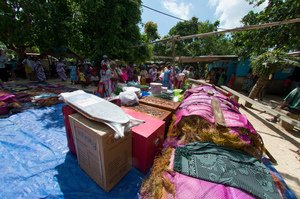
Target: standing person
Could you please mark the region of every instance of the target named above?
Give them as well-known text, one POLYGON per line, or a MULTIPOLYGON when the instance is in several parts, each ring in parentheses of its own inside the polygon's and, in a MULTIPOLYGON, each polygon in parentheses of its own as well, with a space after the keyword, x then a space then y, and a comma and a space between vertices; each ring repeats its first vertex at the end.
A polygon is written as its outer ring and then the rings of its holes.
POLYGON ((26 78, 31 81, 35 80, 34 79, 33 74, 34 76, 34 61, 33 61, 31 56, 28 55, 26 60, 25 58, 22 63, 24 64, 25 68, 26 78))
POLYGON ((125 70, 125 66, 121 65, 121 69, 120 70, 122 71, 122 75, 119 74, 120 80, 120 82, 124 82, 125 83, 128 79, 127 75, 127 71, 125 70))
POLYGON ((149 77, 153 80, 150 80, 150 84, 152 82, 155 82, 157 78, 157 71, 156 66, 157 65, 153 64, 151 69, 149 71, 149 77))
POLYGON ((140 75, 141 76, 140 81, 140 85, 146 85, 146 78, 148 77, 148 73, 146 69, 146 65, 143 65, 142 68, 140 75))
POLYGON ((79 69, 79 77, 82 88, 83 89, 87 88, 86 87, 86 77, 84 73, 83 72, 84 68, 82 65, 79 69))
POLYGON ((67 77, 65 73, 65 68, 64 70, 65 65, 62 61, 61 59, 57 62, 56 63, 56 70, 59 76, 62 81, 66 81, 67 79, 67 77))
POLYGON ((51 57, 50 60, 50 66, 51 78, 53 78, 57 77, 56 67, 56 63, 54 59, 51 57))
POLYGON ((91 73, 90 73, 92 69, 91 64, 88 62, 87 61, 84 65, 84 72, 86 76, 86 84, 89 85, 91 81, 91 73))
POLYGON ((97 87, 99 80, 98 72, 96 66, 93 66, 92 70, 90 72, 91 76, 90 81, 91 79, 91 83, 92 81, 95 87, 96 85, 97 87))
POLYGON ((195 76, 194 73, 194 69, 191 65, 191 67, 189 67, 187 74, 187 78, 192 78, 192 80, 195 76))
POLYGON ((105 90, 104 95, 104 97, 110 97, 112 93, 114 93, 116 92, 116 88, 119 78, 118 74, 116 70, 116 63, 113 61, 111 61, 106 72, 106 77, 107 77, 105 82, 104 83, 105 90))
POLYGON ((290 84, 292 80, 291 81, 292 77, 293 76, 289 76, 284 82, 283 89, 283 96, 286 96, 288 93, 290 84))
POLYGON ((175 82, 174 87, 177 89, 181 89, 182 87, 183 80, 185 75, 183 74, 185 73, 180 73, 180 69, 177 67, 175 67, 175 82))
POLYGON ((15 72, 18 77, 22 77, 22 78, 26 79, 26 77, 24 65, 22 62, 22 59, 19 59, 18 62, 17 68, 15 72))
POLYGON ((242 90, 244 90, 248 93, 250 93, 252 89, 254 80, 254 75, 252 74, 252 70, 251 68, 246 76, 246 80, 245 78, 244 83, 242 86, 242 90))
POLYGON ((74 85, 75 83, 75 81, 76 83, 78 79, 77 74, 77 66, 73 64, 75 63, 71 62, 68 68, 70 69, 70 77, 71 85, 74 85))
POLYGON ((164 75, 162 81, 163 87, 168 87, 166 88, 171 89, 170 81, 171 75, 171 65, 169 64, 168 63, 167 68, 164 72, 164 75))
POLYGON ((173 87, 174 81, 174 69, 175 71, 173 64, 172 66, 170 62, 169 64, 171 65, 170 70, 171 70, 170 77, 169 88, 167 89, 174 89, 174 85, 173 87))
POLYGON ((134 75, 133 66, 134 62, 133 61, 129 62, 130 63, 126 66, 125 70, 127 71, 128 80, 126 81, 134 81, 135 79, 134 75))
POLYGON ((217 83, 218 86, 223 85, 224 85, 227 78, 226 73, 226 72, 225 68, 222 68, 221 73, 219 79, 217 83))
POLYGON ((15 72, 17 69, 18 64, 17 64, 15 59, 11 59, 10 63, 11 67, 11 71, 10 72, 13 80, 17 79, 16 78, 16 73, 15 72))
POLYGON ((103 61, 102 59, 101 63, 100 78, 103 78, 101 77, 106 75, 106 71, 108 66, 110 62, 109 63, 108 56, 107 55, 103 55, 103 61))
POLYGON ((215 73, 214 81, 213 84, 216 85, 217 85, 222 72, 222 68, 218 68, 220 69, 216 71, 218 72, 215 73))
POLYGON ((6 67, 6 64, 8 64, 8 59, 6 55, 4 53, 2 49, 0 49, 0 79, 4 82, 8 81, 8 75, 6 67))
POLYGON ((44 82, 46 80, 46 76, 44 70, 44 69, 37 57, 35 57, 34 60, 34 66, 37 78, 39 82, 44 82))
POLYGON ((232 74, 229 80, 227 85, 228 85, 229 88, 231 88, 235 79, 235 73, 232 73, 232 74))
POLYGON ((183 70, 182 73, 186 74, 184 75, 187 76, 186 72, 187 74, 189 67, 190 66, 186 65, 183 70))
POLYGON ((209 75, 209 83, 212 84, 213 84, 215 75, 217 71, 217 69, 216 68, 212 68, 212 69, 209 75))

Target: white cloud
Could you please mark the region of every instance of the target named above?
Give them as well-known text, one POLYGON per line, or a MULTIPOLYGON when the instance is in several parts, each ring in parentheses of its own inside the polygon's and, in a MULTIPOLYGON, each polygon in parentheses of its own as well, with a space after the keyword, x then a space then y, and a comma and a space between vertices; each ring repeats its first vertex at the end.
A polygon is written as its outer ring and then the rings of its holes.
POLYGON ((215 13, 214 14, 220 21, 220 27, 223 28, 228 29, 232 28, 241 27, 242 25, 240 22, 243 17, 250 11, 253 10, 254 12, 258 12, 264 9, 267 5, 267 1, 258 7, 253 7, 253 5, 249 5, 245 0, 209 0, 209 6, 212 7, 216 7, 215 13))
POLYGON ((165 8, 171 13, 177 17, 181 18, 182 19, 188 20, 189 19, 190 9, 192 6, 192 4, 191 3, 187 4, 183 2, 179 3, 176 2, 176 0, 166 0, 168 1, 163 1, 162 3, 164 7, 165 8))

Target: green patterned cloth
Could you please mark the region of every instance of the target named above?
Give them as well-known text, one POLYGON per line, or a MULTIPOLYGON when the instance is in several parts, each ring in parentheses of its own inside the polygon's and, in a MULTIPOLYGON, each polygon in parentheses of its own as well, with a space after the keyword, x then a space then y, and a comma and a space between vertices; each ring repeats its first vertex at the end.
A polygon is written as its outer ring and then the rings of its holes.
POLYGON ((271 199, 282 198, 275 185, 272 175, 266 166, 256 158, 244 153, 231 148, 218 145, 208 142, 203 143, 192 143, 185 146, 176 148, 174 162, 174 170, 185 175, 216 183, 238 188, 247 192, 258 198, 269 198, 271 199))

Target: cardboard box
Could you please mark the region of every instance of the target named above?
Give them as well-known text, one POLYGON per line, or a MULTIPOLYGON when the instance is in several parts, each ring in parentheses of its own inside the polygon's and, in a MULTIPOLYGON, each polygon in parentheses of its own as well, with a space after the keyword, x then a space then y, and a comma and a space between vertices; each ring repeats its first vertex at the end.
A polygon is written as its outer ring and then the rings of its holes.
POLYGON ((132 128, 132 151, 133 165, 141 171, 145 175, 149 169, 152 165, 155 157, 161 151, 164 140, 165 122, 138 112, 122 107, 123 110, 128 114, 137 119, 145 120, 146 122, 132 128))
POLYGON ((78 163, 84 172, 88 174, 101 188, 108 192, 128 173, 132 166, 132 132, 125 133, 125 137, 118 139, 114 139, 114 131, 109 127, 103 123, 93 121, 88 119, 80 114, 76 113, 69 116, 73 136, 77 155, 78 163))

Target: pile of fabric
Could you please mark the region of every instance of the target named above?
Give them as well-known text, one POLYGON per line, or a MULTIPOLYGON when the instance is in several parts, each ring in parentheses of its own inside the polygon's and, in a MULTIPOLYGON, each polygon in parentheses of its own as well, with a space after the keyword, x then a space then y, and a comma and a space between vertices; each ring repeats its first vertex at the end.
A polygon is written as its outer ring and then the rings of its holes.
POLYGON ((9 94, 0 90, 0 116, 8 114, 11 109, 17 109, 21 108, 21 106, 18 102, 14 95, 9 94))
POLYGON ((19 111, 29 109, 27 108, 31 106, 49 106, 57 104, 62 102, 62 100, 59 100, 59 93, 72 91, 75 89, 70 89, 66 88, 62 85, 38 84, 24 84, 22 85, 2 85, 0 88, 0 116, 3 115, 9 116, 9 115, 19 111), (30 104, 29 106, 26 104, 30 104), (12 110, 16 110, 12 112, 12 110))
POLYGON ((254 198, 282 198, 281 190, 283 189, 281 183, 263 163, 262 158, 265 151, 264 145, 261 137, 255 130, 244 115, 240 113, 238 109, 240 105, 234 101, 213 88, 209 86, 202 86, 188 90, 178 110, 169 129, 168 135, 165 141, 161 156, 155 159, 149 178, 145 179, 140 190, 141 198, 254 198), (211 103, 212 98, 218 100, 224 116, 227 127, 216 125, 211 103))

